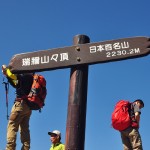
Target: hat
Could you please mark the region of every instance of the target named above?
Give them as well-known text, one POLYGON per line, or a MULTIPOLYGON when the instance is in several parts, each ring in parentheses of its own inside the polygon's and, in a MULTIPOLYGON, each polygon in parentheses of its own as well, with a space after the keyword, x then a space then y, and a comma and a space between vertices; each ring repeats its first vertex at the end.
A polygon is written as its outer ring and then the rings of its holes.
POLYGON ((139 99, 138 99, 133 102, 138 102, 136 101, 140 102, 141 106, 142 104, 144 108, 144 104, 143 100, 139 99))
POLYGON ((55 130, 51 132, 48 132, 48 135, 54 134, 59 135, 60 138, 61 136, 61 132, 57 130, 55 130))

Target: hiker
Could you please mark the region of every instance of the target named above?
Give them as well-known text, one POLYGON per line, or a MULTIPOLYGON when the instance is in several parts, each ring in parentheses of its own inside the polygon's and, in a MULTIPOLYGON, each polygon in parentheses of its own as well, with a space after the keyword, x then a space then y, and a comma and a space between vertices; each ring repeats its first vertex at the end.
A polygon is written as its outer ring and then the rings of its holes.
POLYGON ((32 112, 30 108, 26 103, 26 102, 22 97, 29 94, 32 85, 33 79, 33 74, 29 73, 23 74, 16 75, 18 74, 12 74, 9 68, 6 67, 6 65, 2 65, 2 73, 7 77, 8 81, 16 90, 16 96, 13 107, 12 108, 8 123, 7 130, 7 141, 6 150, 15 150, 16 148, 16 136, 19 128, 20 132, 20 137, 22 145, 22 146, 21 150, 29 150, 30 148, 30 138, 29 123, 30 117, 32 112))
POLYGON ((61 141, 61 135, 60 131, 56 130, 55 130, 51 132, 48 132, 48 135, 50 135, 50 139, 52 143, 50 150, 65 150, 65 148, 64 144, 63 144, 59 141, 61 141))
POLYGON ((142 145, 141 137, 139 132, 140 118, 141 110, 144 106, 144 102, 140 99, 135 100, 132 104, 131 102, 131 109, 129 109, 129 114, 132 120, 131 126, 126 129, 122 131, 120 131, 124 150, 143 150, 142 145))

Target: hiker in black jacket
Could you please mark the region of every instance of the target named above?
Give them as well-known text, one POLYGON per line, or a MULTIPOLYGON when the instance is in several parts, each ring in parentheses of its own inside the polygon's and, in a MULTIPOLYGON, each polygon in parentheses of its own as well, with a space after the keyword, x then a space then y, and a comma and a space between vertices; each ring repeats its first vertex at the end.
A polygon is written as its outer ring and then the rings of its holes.
POLYGON ((22 147, 21 150, 29 150, 30 148, 30 138, 29 123, 30 117, 32 112, 30 108, 26 103, 26 102, 23 98, 24 95, 28 95, 32 86, 33 78, 32 74, 26 74, 18 75, 12 74, 10 70, 4 64, 2 67, 2 72, 7 78, 10 84, 15 88, 16 88, 16 96, 14 104, 12 108, 8 124, 7 131, 7 141, 6 150, 15 150, 16 148, 16 138, 18 130, 19 128, 20 132, 20 138, 22 143, 22 147))

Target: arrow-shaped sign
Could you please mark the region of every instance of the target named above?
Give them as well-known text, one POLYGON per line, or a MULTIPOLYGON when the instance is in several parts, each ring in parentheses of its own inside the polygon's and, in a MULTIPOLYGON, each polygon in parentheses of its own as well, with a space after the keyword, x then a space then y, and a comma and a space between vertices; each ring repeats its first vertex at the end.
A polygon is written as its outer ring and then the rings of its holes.
POLYGON ((84 44, 75 45, 70 47, 66 47, 53 49, 37 51, 33 52, 25 53, 14 55, 9 64, 9 68, 10 67, 12 72, 15 73, 33 72, 40 71, 52 70, 57 69, 66 68, 78 65, 87 65, 100 63, 114 61, 122 60, 131 58, 135 58, 145 56, 149 54, 150 52, 150 39, 147 37, 134 37, 132 38, 127 38, 115 40, 101 42, 84 44))

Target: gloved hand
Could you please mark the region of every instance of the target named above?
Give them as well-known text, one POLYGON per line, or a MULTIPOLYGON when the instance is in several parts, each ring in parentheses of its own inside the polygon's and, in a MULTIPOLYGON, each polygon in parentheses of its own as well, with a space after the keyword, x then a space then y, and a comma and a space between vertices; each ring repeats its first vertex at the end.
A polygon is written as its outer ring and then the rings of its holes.
POLYGON ((2 72, 5 76, 6 75, 6 71, 7 67, 6 65, 2 65, 2 72))

